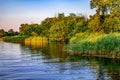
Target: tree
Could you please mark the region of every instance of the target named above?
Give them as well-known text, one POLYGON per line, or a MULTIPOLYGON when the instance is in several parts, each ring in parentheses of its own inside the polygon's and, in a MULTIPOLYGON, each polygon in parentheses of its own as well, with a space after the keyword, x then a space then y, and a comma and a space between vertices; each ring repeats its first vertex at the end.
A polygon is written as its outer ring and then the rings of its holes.
POLYGON ((9 29, 8 32, 10 33, 14 33, 14 30, 13 29, 9 29))
POLYGON ((98 14, 94 14, 96 15, 91 16, 88 24, 88 29, 91 31, 89 32, 93 31, 91 32, 97 32, 101 31, 101 27, 99 26, 101 26, 100 21, 100 16, 98 14))
POLYGON ((59 13, 58 16, 59 19, 63 19, 65 17, 64 13, 59 13))
POLYGON ((41 35, 42 31, 42 29, 40 25, 38 24, 21 24, 21 27, 19 28, 20 32, 20 35, 26 35, 31 36, 32 32, 37 33, 35 34, 41 35))
POLYGON ((28 26, 27 22, 26 24, 21 24, 19 28, 19 33, 20 31, 19 35, 23 35, 24 33, 24 29, 28 26))
POLYGON ((91 8, 91 9, 96 8, 97 10, 96 9, 96 14, 91 17, 90 18, 89 24, 88 26, 90 30, 95 31, 101 31, 105 33, 116 32, 116 31, 120 31, 120 27, 119 29, 120 23, 120 7, 119 3, 120 5, 120 0, 92 0, 90 1, 91 5, 90 4, 91 8))
POLYGON ((8 36, 14 36, 15 34, 13 33, 15 33, 13 29, 9 29, 7 35, 8 36))
POLYGON ((97 14, 106 16, 109 12, 109 0, 91 0, 90 3, 91 9, 96 8, 97 8, 96 12, 97 10, 97 14))
POLYGON ((4 36, 4 29, 0 29, 0 38, 4 36))

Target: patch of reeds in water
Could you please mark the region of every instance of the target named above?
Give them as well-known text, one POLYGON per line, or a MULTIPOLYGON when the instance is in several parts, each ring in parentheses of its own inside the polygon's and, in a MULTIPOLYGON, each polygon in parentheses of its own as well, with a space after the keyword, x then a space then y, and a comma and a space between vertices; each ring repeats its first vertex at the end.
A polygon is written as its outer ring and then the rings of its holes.
POLYGON ((94 33, 95 34, 89 33, 85 33, 79 36, 75 36, 70 43, 70 44, 67 48, 74 51, 75 52, 85 55, 94 55, 105 56, 115 58, 120 58, 120 33, 112 33, 108 34, 94 33))

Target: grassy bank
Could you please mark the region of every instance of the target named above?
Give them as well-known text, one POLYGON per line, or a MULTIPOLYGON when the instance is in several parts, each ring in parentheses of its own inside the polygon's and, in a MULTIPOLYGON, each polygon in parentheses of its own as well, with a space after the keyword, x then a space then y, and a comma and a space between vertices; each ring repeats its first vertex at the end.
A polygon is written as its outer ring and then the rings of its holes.
POLYGON ((7 36, 3 38, 3 41, 8 42, 24 42, 25 39, 29 37, 27 36, 7 36))
POLYGON ((96 33, 79 33, 81 34, 76 34, 76 36, 71 38, 70 43, 67 47, 70 52, 71 50, 71 53, 75 53, 88 56, 99 56, 103 57, 116 58, 120 58, 120 33, 112 33, 108 34, 96 33))

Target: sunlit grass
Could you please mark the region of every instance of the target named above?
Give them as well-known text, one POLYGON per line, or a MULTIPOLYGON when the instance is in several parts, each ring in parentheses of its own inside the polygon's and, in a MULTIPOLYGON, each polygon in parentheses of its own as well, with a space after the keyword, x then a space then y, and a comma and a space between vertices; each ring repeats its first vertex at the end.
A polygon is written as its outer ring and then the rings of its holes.
POLYGON ((108 34, 96 33, 82 33, 82 34, 78 36, 78 35, 73 37, 72 39, 71 37, 70 44, 68 47, 70 49, 74 51, 86 53, 86 52, 89 53, 96 53, 94 52, 98 53, 103 54, 101 53, 108 54, 110 55, 108 56, 112 56, 114 57, 119 55, 120 51, 120 33, 112 33, 108 34))
POLYGON ((30 37, 26 39, 25 40, 25 45, 30 46, 34 48, 39 48, 46 45, 48 43, 48 39, 44 37, 30 37))

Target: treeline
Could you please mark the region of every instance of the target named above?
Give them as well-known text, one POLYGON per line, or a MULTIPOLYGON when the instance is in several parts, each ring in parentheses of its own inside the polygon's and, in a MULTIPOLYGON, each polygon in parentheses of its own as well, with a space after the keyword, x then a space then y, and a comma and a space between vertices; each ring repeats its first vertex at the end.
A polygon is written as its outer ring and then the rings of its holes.
POLYGON ((96 14, 92 15, 88 18, 82 15, 77 15, 73 13, 70 13, 69 16, 65 16, 64 13, 59 13, 57 17, 47 18, 40 23, 42 24, 21 24, 20 31, 20 35, 27 35, 31 36, 35 35, 36 36, 38 35, 43 36, 48 38, 52 41, 67 41, 77 33, 83 32, 94 33, 96 32, 105 33, 119 32, 120 30, 120 5, 119 7, 120 1, 118 0, 91 0, 90 3, 91 10, 92 9, 96 8, 96 14))
POLYGON ((95 13, 92 17, 91 15, 90 18, 88 26, 89 30, 93 32, 101 32, 106 33, 119 32, 120 30, 120 7, 119 3, 120 5, 120 0, 91 0, 90 3, 91 10, 92 9, 94 9, 95 7, 96 11, 96 15, 95 13))
POLYGON ((0 29, 0 39, 1 37, 10 36, 14 36, 19 34, 19 32, 12 30, 14 29, 10 29, 7 31, 3 30, 5 29, 0 29))
MULTIPOLYGON (((63 42, 61 41, 67 42, 78 33, 85 33, 83 32, 92 33, 96 33, 96 32, 108 34, 108 33, 119 32, 120 30, 120 5, 119 7, 120 1, 118 0, 91 0, 90 3, 91 10, 92 9, 96 8, 96 13, 94 15, 90 15, 89 18, 88 18, 83 15, 77 15, 73 13, 71 13, 67 16, 64 15, 64 13, 58 13, 58 15, 54 17, 48 18, 47 18, 44 20, 39 24, 21 24, 19 30, 20 31, 19 34, 21 36, 25 35, 30 36, 39 36, 48 38, 51 41, 58 41, 63 42)), ((3 33, 2 35, 0 30, 0 36, 3 36, 3 33)), ((11 35, 13 35, 12 33, 11 35)))
POLYGON ((100 57, 115 58, 119 58, 120 60, 120 4, 120 0, 91 0, 90 5, 91 5, 91 9, 95 8, 97 13, 92 16, 90 16, 90 19, 88 21, 87 30, 83 33, 80 32, 74 36, 70 39, 70 43, 67 47, 71 52, 76 54, 76 53, 81 55, 88 56, 96 56, 100 57))
POLYGON ((36 36, 41 35, 39 36, 46 37, 51 41, 59 41, 59 42, 63 41, 68 42, 69 39, 77 33, 81 32, 85 32, 87 30, 88 20, 85 16, 81 15, 77 15, 73 13, 70 13, 69 16, 65 16, 64 13, 59 13, 57 17, 47 18, 40 23, 42 24, 21 24, 21 26, 19 30, 20 30, 20 35, 36 36))

